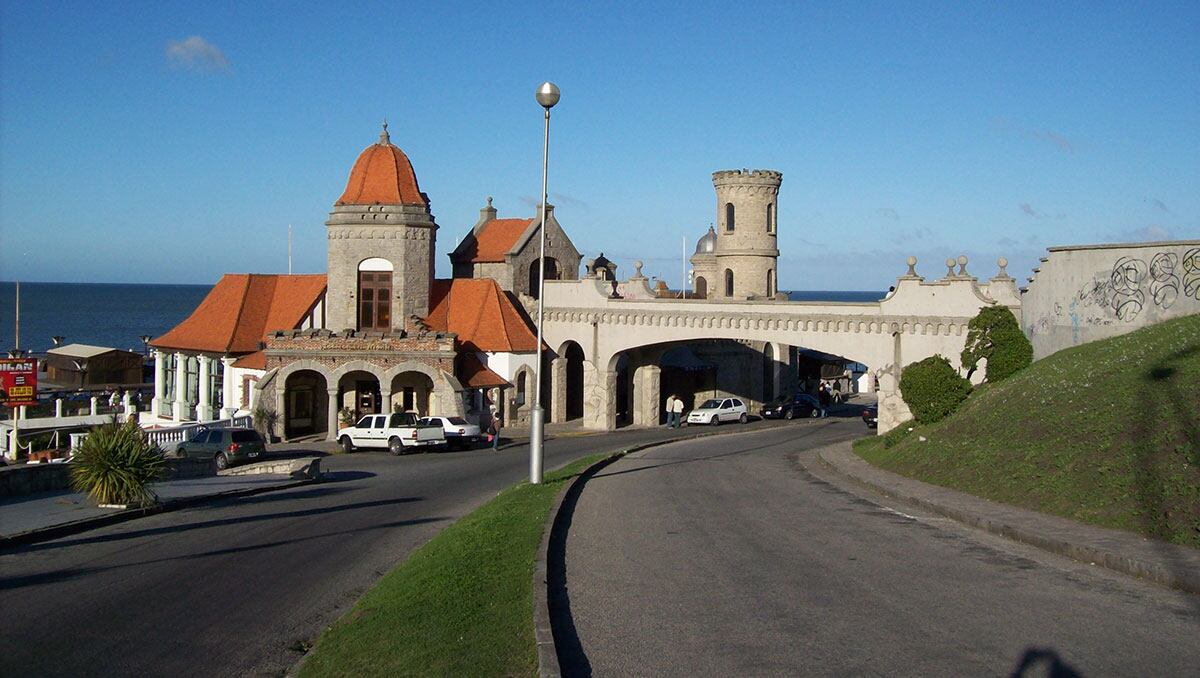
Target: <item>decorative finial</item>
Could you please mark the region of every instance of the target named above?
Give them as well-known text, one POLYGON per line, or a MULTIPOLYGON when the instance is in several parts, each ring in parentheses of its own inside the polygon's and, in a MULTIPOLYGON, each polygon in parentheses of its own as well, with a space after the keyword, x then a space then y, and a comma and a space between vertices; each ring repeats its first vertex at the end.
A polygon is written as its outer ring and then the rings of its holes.
POLYGON ((640 278, 644 277, 642 273, 643 262, 640 260, 635 260, 634 264, 635 268, 635 278, 640 278))
POLYGON ((390 136, 388 132, 388 123, 385 117, 382 124, 382 131, 380 135, 380 144, 390 144, 390 136))
POLYGON ((959 267, 958 275, 962 277, 967 277, 968 275, 966 268, 968 262, 968 258, 964 255, 959 255, 957 262, 960 268, 959 267))
POLYGON ((948 268, 948 273, 947 271, 946 277, 955 277, 955 271, 954 269, 957 261, 953 258, 948 258, 945 262, 948 268))
POLYGON ((997 277, 1008 277, 1007 273, 1006 268, 1008 264, 1008 260, 1004 257, 1000 257, 997 262, 999 269, 997 277))
POLYGON ((917 277, 917 274, 915 270, 915 265, 917 262, 917 258, 910 255, 907 259, 908 270, 905 276, 912 277, 917 277))
POLYGON ((492 196, 488 196, 486 200, 488 209, 489 208, 491 208, 493 203, 493 198, 492 196))

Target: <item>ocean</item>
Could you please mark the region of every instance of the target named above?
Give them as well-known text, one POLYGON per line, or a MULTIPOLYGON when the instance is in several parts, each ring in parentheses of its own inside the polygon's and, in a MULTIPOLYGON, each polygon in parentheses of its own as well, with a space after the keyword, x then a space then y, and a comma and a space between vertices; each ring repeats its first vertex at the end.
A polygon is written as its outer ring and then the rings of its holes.
MULTIPOLYGON (((212 287, 208 285, 111 284, 87 283, 30 283, 21 283, 21 307, 20 348, 41 353, 52 347, 51 336, 62 335, 65 343, 78 343, 140 351, 145 350, 140 336, 158 337, 189 316, 212 287)), ((15 283, 0 281, 0 350, 5 351, 14 347, 15 283)), ((791 291, 787 296, 794 301, 872 302, 880 299, 887 293, 866 291, 791 291)))

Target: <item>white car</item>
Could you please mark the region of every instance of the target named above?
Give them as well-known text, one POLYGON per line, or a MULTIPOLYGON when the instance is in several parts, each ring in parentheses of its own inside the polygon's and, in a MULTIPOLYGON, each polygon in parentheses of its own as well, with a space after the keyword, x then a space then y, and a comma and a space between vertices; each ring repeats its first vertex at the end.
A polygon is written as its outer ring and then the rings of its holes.
POLYGON ((448 448, 471 448, 482 438, 480 426, 467 422, 464 418, 456 417, 426 417, 419 420, 421 424, 426 425, 431 424, 441 426, 448 448))
POLYGON ((736 398, 726 398, 722 399, 709 399, 688 414, 687 421, 688 425, 707 424, 715 426, 723 422, 735 421, 745 424, 748 420, 748 409, 744 402, 736 398))

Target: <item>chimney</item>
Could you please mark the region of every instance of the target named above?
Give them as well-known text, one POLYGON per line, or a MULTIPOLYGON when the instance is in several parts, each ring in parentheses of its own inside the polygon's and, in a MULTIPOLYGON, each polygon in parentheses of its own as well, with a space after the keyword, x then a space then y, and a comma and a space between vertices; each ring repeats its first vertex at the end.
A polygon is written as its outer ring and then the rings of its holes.
POLYGON ((487 203, 485 207, 480 210, 480 223, 485 223, 497 218, 497 210, 492 206, 493 199, 490 195, 487 199, 487 203))

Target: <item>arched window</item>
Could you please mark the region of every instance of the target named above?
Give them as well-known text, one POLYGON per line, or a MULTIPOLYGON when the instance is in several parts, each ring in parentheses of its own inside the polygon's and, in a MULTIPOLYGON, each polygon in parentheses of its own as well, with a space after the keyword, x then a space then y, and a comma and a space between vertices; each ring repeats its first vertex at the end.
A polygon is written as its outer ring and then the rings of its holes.
POLYGON ((766 227, 767 233, 775 233, 774 212, 774 204, 769 203, 766 208, 766 227))
MULTIPOLYGON (((531 262, 529 270, 529 296, 536 299, 539 295, 539 264, 537 258, 531 262)), ((559 279, 559 275, 557 261, 550 257, 545 257, 545 280, 555 280, 559 279)))
POLYGON ((725 269, 725 297, 732 297, 734 293, 734 275, 732 269, 725 269))
POLYGON ((358 265, 358 330, 391 331, 391 306, 393 266, 389 260, 375 257, 364 260, 358 265))
POLYGON ((768 297, 773 297, 775 294, 775 289, 774 270, 768 270, 766 276, 766 293, 768 297))
POLYGON ((707 298, 707 280, 703 277, 697 277, 695 280, 695 285, 694 294, 696 298, 707 298))
POLYGON ((725 208, 725 215, 726 231, 731 232, 735 230, 735 209, 733 203, 726 203, 725 208))
POLYGON ((518 374, 515 405, 520 406, 525 405, 527 394, 527 371, 522 371, 518 374))

